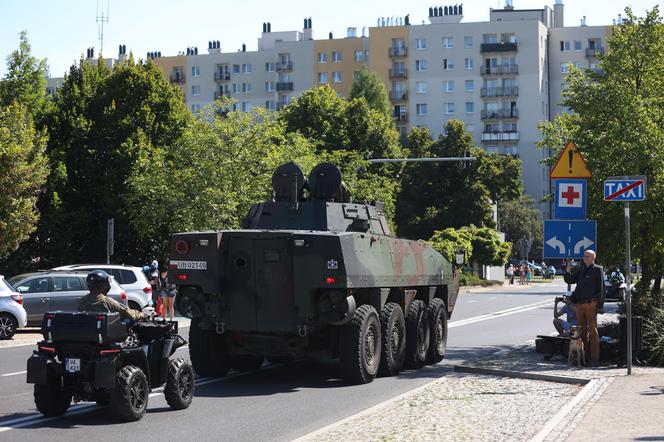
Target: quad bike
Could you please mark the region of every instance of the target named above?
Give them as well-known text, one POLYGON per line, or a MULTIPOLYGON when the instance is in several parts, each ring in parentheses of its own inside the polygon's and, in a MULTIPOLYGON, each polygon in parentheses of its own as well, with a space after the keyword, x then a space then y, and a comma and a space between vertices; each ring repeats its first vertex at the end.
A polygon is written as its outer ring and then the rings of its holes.
POLYGON ((167 402, 172 409, 185 409, 190 405, 194 392, 194 374, 190 362, 181 358, 170 359, 174 352, 187 342, 178 334, 178 323, 150 319, 142 321, 122 321, 117 313, 72 313, 57 312, 45 314, 42 325, 43 340, 37 344, 38 348, 27 361, 27 382, 34 384, 34 396, 36 407, 45 416, 62 416, 73 402, 86 401, 96 402, 98 406, 108 406, 116 417, 123 421, 138 421, 145 415, 151 390, 165 385, 164 394, 167 402))

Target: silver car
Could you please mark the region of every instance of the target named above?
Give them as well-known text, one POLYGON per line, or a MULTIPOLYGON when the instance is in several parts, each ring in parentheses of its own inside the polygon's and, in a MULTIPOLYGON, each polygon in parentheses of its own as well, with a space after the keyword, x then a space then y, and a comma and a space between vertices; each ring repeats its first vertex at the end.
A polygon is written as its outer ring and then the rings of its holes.
POLYGON ((17 328, 26 326, 26 312, 22 305, 23 298, 0 274, 0 339, 11 339, 17 331, 17 328))
MULTIPOLYGON (((11 277, 9 281, 23 297, 23 306, 27 314, 27 326, 40 326, 44 313, 51 311, 78 311, 78 301, 88 293, 86 282, 87 273, 55 271, 57 272, 41 272, 24 274, 11 277)), ((111 289, 107 295, 127 306, 127 293, 120 287, 112 276, 111 289)))

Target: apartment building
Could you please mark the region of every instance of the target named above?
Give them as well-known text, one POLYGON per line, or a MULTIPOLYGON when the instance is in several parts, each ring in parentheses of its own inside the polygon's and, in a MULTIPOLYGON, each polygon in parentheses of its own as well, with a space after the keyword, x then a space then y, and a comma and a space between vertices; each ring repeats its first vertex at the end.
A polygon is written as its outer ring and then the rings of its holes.
MULTIPOLYGON (((355 74, 365 64, 385 83, 393 108, 393 116, 398 129, 404 136, 412 127, 427 126, 435 137, 442 133, 446 122, 452 118, 464 121, 476 144, 491 152, 518 156, 523 162, 523 176, 526 192, 538 202, 551 191, 548 170, 540 162, 550 154, 535 147, 541 137, 536 125, 566 110, 559 104, 570 65, 598 69, 598 55, 604 53, 611 26, 585 26, 585 16, 579 26, 565 26, 563 1, 538 9, 517 9, 507 0, 505 7, 489 10, 489 22, 463 22, 463 5, 428 7, 428 23, 411 24, 409 17, 393 19, 380 18, 376 26, 358 33, 356 28, 349 28, 344 38, 313 39, 312 18, 304 18, 302 30, 273 32, 270 23, 264 23, 255 51, 247 51, 245 44, 236 51, 223 52, 219 40, 208 42, 207 54, 190 47, 176 56, 161 56, 160 52, 147 53, 169 82, 182 88, 188 107, 194 112, 224 96, 235 99, 235 110, 249 111, 259 105, 277 111, 311 87, 328 84, 341 96, 347 96, 355 74)), ((49 90, 55 91, 62 79, 49 79, 49 90)), ((126 58, 126 48, 121 45, 118 59, 126 58)), ((541 204, 544 215, 549 216, 548 204, 541 204)), ((112 66, 117 60, 110 59, 104 62, 112 66)))

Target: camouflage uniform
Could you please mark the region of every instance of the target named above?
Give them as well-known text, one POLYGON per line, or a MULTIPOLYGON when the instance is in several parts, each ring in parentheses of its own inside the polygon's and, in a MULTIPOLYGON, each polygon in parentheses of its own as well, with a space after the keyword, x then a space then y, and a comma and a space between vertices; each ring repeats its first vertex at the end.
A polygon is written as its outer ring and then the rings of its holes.
POLYGON ((127 319, 138 320, 143 318, 143 314, 132 309, 130 309, 113 299, 102 294, 96 294, 90 293, 79 300, 78 311, 97 312, 116 312, 120 314, 121 319, 127 319))

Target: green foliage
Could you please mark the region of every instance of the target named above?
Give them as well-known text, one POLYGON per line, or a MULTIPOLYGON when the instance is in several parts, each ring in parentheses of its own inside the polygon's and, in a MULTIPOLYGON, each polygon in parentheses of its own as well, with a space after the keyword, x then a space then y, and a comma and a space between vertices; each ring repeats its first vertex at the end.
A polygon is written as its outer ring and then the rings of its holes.
POLYGON ((487 287, 501 285, 503 284, 503 281, 499 281, 482 279, 478 276, 472 273, 461 273, 459 282, 460 286, 469 287, 476 286, 487 287))
POLYGON ((653 307, 644 319, 643 346, 647 354, 647 359, 650 365, 660 366, 664 366, 664 307, 653 307))
POLYGON ((540 126, 543 136, 541 147, 552 149, 552 162, 568 139, 579 145, 593 174, 588 190, 588 218, 598 220, 598 259, 605 265, 621 264, 624 260, 624 234, 622 205, 603 201, 603 180, 609 176, 646 175, 648 180, 647 202, 632 205, 632 226, 633 256, 641 262, 646 286, 640 293, 646 292, 652 278, 660 278, 664 272, 664 225, 661 221, 661 215, 664 211, 664 133, 664 76, 664 26, 658 8, 654 7, 645 17, 635 17, 630 8, 626 9, 627 18, 624 24, 614 27, 608 41, 610 50, 601 59, 599 72, 573 69, 567 78, 568 85, 563 94, 563 105, 570 108, 571 114, 563 114, 551 123, 544 123, 540 126))
POLYGON ((25 241, 35 229, 39 215, 35 207, 38 195, 48 175, 48 166, 45 154, 46 136, 44 132, 35 129, 26 106, 15 102, 7 107, 0 106, 0 188, 4 194, 0 201, 0 258, 16 250, 21 242, 25 241))
POLYGON ((464 250, 466 259, 468 261, 472 260, 473 254, 473 238, 470 230, 466 229, 460 229, 448 228, 443 230, 435 231, 428 242, 433 248, 443 255, 448 262, 456 265, 456 253, 460 250, 464 250))
POLYGON ((534 207, 534 201, 526 195, 522 195, 520 198, 499 204, 499 216, 500 230, 505 233, 505 237, 507 241, 512 243, 512 256, 520 256, 519 241, 522 239, 532 241, 529 257, 540 257, 542 254, 543 241, 542 237, 543 233, 543 224, 541 211, 534 207))
POLYGON ((41 118, 48 109, 47 105, 46 84, 47 68, 46 59, 39 60, 31 54, 31 47, 27 37, 27 31, 21 31, 19 35, 19 48, 7 56, 7 72, 5 76, 0 82, 0 105, 8 106, 14 101, 18 101, 24 105, 36 121, 40 122, 41 118))
POLYGON ((510 254, 512 245, 508 242, 501 241, 499 235, 495 229, 488 227, 478 227, 472 225, 463 228, 468 230, 472 238, 472 248, 473 252, 471 261, 480 265, 497 266, 502 266, 506 264, 510 254))
POLYGON ((378 111, 389 117, 392 113, 389 98, 383 82, 377 77, 375 73, 370 71, 364 64, 357 73, 350 88, 349 99, 352 101, 357 98, 364 98, 370 109, 378 111))
POLYGON ((456 157, 471 156, 478 158, 471 163, 453 162, 438 162, 412 163, 404 167, 401 189, 395 218, 400 236, 412 238, 430 238, 434 231, 451 227, 458 228, 472 224, 493 227, 491 199, 506 200, 515 198, 521 193, 520 170, 519 160, 485 152, 473 146, 472 136, 465 130, 463 122, 456 120, 449 120, 446 126, 447 136, 441 135, 438 140, 431 142, 428 130, 420 129, 414 130, 409 137, 409 145, 414 157, 456 157))

